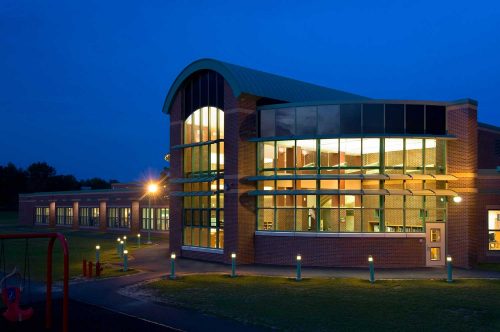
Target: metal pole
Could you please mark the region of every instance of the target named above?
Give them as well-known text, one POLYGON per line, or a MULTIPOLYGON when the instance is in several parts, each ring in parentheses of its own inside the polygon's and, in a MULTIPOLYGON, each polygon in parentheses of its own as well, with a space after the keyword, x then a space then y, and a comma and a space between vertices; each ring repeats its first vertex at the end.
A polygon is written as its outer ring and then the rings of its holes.
POLYGON ((123 270, 125 273, 128 269, 128 250, 124 250, 123 261, 123 270))
POLYGON ((236 254, 234 253, 231 254, 232 266, 231 273, 231 277, 236 277, 236 254))
POLYGON ((175 253, 172 253, 171 256, 171 268, 170 279, 175 279, 175 260, 176 256, 175 253))
POLYGON ((148 237, 147 244, 151 244, 151 216, 152 218, 151 209, 151 193, 149 193, 148 198, 148 237))
POLYGON ((452 257, 448 255, 446 259, 447 261, 447 282, 449 283, 453 282, 452 271, 452 257))
POLYGON ((374 265, 373 257, 371 255, 368 257, 369 267, 370 276, 369 279, 370 283, 374 283, 375 282, 374 265))
POLYGON ((296 281, 301 281, 301 255, 297 255, 296 260, 297 260, 296 273, 296 281))
POLYGON ((97 264, 100 260, 100 246, 98 245, 96 246, 95 259, 95 260, 97 264))

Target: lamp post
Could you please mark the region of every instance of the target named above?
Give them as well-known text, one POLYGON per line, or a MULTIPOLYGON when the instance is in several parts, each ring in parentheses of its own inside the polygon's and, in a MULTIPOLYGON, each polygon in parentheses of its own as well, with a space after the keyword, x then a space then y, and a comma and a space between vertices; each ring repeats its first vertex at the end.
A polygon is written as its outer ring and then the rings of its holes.
POLYGON ((370 275, 369 279, 370 283, 374 283, 375 282, 374 269, 374 261, 372 255, 369 255, 368 257, 369 269, 370 275))
POLYGON ((128 250, 124 250, 123 255, 123 270, 125 273, 128 269, 128 250))
POLYGON ((95 261, 97 264, 100 260, 100 245, 96 245, 95 250, 96 250, 95 253, 95 261))
POLYGON ((447 266, 447 282, 451 283, 452 281, 453 283, 452 270, 452 257, 449 255, 448 254, 446 258, 447 266))
POLYGON ((301 281, 301 260, 302 258, 300 254, 299 253, 296 257, 296 275, 296 281, 301 281))
POLYGON ((139 232, 137 235, 137 244, 140 249, 141 243, 141 235, 139 232))
POLYGON ((175 253, 171 253, 171 264, 170 279, 175 279, 175 261, 176 255, 175 253))
POLYGON ((232 266, 231 273, 231 277, 236 277, 236 253, 232 253, 231 256, 232 266))
POLYGON ((158 190, 158 185, 155 183, 150 182, 147 187, 148 197, 148 238, 146 243, 148 244, 152 244, 151 239, 151 224, 152 220, 151 220, 153 215, 151 212, 151 195, 155 194, 158 190))

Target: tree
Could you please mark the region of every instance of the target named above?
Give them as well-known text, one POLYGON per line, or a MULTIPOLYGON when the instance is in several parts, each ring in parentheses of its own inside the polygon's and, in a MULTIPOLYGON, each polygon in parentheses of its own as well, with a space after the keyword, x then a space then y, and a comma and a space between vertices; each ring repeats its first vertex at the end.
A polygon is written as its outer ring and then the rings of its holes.
POLYGON ((30 165, 27 170, 28 180, 28 186, 27 191, 31 192, 54 191, 49 188, 49 178, 56 176, 56 169, 50 166, 45 162, 37 162, 30 165))

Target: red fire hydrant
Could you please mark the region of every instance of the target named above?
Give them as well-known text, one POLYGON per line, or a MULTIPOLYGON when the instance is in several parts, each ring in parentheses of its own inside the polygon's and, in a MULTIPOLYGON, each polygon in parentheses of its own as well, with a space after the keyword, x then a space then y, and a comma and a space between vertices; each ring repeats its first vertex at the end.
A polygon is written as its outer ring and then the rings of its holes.
POLYGON ((101 266, 101 263, 99 262, 97 262, 95 267, 96 273, 96 277, 100 277, 101 275, 101 273, 103 269, 101 266))
POLYGON ((87 275, 87 262, 85 258, 83 258, 82 266, 83 276, 86 277, 87 275))
POLYGON ((92 278, 93 270, 93 264, 90 260, 88 263, 88 277, 91 278, 92 278))

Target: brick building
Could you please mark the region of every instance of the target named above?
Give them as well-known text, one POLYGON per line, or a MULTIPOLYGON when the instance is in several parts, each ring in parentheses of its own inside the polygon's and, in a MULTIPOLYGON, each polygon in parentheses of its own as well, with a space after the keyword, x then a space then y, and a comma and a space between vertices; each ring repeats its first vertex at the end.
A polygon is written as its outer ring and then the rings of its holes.
POLYGON ((170 249, 184 257, 229 263, 232 252, 237 253, 239 263, 294 264, 296 254, 301 254, 305 266, 366 266, 367 255, 373 255, 378 266, 395 267, 443 266, 447 255, 452 255, 455 265, 469 267, 479 262, 500 261, 500 128, 477 122, 477 101, 466 99, 449 102, 394 100, 380 100, 311 84, 209 59, 203 59, 188 65, 171 85, 162 111, 170 116, 171 171, 170 192, 170 249))
POLYGON ((20 194, 19 199, 19 220, 20 224, 44 227, 56 227, 136 234, 142 231, 149 231, 161 234, 168 234, 169 226, 169 217, 168 200, 162 189, 150 197, 143 185, 134 183, 130 184, 117 183, 112 185, 112 189, 106 190, 86 190, 54 192, 44 192, 28 194, 20 194))

